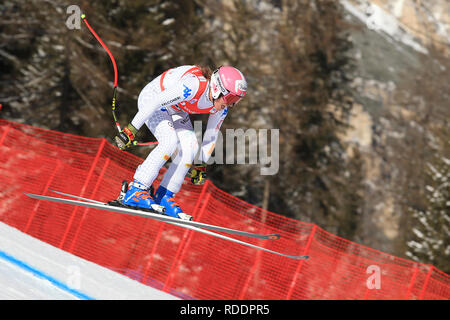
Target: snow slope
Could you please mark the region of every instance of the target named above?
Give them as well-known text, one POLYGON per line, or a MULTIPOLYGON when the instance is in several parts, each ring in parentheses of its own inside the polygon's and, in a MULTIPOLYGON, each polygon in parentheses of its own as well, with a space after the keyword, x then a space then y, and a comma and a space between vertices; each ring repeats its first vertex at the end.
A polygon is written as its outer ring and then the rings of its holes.
POLYGON ((111 300, 145 299, 150 300, 170 300, 179 298, 140 283, 120 274, 75 256, 36 239, 0 222, 0 300, 35 300, 39 299, 52 300, 92 299, 111 300))
POLYGON ((397 41, 412 48, 417 51, 426 54, 427 50, 414 36, 407 32, 407 27, 402 24, 394 15, 387 12, 377 5, 368 1, 361 1, 359 5, 355 5, 351 2, 347 0, 342 0, 340 1, 344 8, 363 23, 370 29, 385 37, 387 41, 397 41))

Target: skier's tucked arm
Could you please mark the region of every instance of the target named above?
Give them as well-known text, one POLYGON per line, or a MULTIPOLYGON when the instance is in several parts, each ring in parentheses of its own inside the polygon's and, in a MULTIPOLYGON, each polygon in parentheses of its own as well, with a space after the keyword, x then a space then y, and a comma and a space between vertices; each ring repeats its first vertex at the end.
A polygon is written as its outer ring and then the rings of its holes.
POLYGON ((204 134, 199 160, 205 163, 209 160, 214 150, 220 129, 223 122, 228 112, 228 108, 224 108, 226 109, 210 115, 208 119, 207 126, 204 134))
POLYGON ((205 181, 207 176, 206 173, 206 162, 210 159, 211 155, 214 150, 218 136, 219 131, 225 117, 228 111, 226 107, 225 109, 209 116, 206 130, 204 135, 199 157, 201 164, 195 165, 192 169, 190 173, 191 182, 196 185, 203 184, 205 181))

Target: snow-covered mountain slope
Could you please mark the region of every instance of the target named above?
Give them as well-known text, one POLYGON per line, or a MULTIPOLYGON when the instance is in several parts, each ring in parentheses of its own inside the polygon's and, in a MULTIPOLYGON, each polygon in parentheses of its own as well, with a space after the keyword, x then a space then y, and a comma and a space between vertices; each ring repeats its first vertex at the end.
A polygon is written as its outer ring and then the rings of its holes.
POLYGON ((410 33, 408 32, 406 28, 395 16, 384 10, 379 6, 374 3, 363 3, 356 5, 347 0, 342 0, 341 3, 347 11, 356 17, 367 26, 370 30, 374 30, 384 37, 389 41, 391 39, 404 44, 422 53, 427 53, 427 49, 410 33))

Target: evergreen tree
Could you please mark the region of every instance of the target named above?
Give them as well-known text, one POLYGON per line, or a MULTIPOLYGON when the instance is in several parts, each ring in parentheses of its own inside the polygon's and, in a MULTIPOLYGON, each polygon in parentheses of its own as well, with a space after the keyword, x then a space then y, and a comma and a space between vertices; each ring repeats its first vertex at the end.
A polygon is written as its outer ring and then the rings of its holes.
POLYGON ((9 117, 24 122, 35 125, 40 125, 64 131, 76 131, 79 124, 78 118, 74 117, 73 111, 80 106, 79 96, 74 88, 72 80, 72 43, 68 35, 69 31, 61 19, 65 13, 64 6, 59 6, 50 2, 34 1, 23 1, 19 2, 6 2, 4 6, 5 16, 9 18, 0 22, 2 34, 2 39, 5 39, 2 58, 2 63, 7 71, 1 78, 3 84, 0 97, 5 104, 5 111, 9 117))
MULTIPOLYGON (((224 138, 227 129, 240 129, 244 131, 274 128, 269 111, 272 107, 273 96, 270 88, 273 59, 273 49, 276 37, 276 24, 279 17, 279 10, 275 8, 266 1, 235 1, 216 2, 218 1, 204 1, 205 22, 211 34, 211 52, 215 67, 222 65, 231 65, 236 67, 245 74, 248 84, 248 94, 239 104, 228 113, 226 120, 221 127, 224 138)), ((264 201, 263 191, 266 181, 270 180, 270 176, 261 176, 261 164, 249 164, 249 142, 246 141, 245 165, 236 164, 236 158, 234 164, 221 165, 217 166, 213 165, 209 168, 210 175, 220 188, 255 205, 262 206, 264 201)), ((226 158, 225 139, 224 139, 222 152, 226 158)))
POLYGON ((352 95, 348 85, 352 77, 353 63, 349 53, 351 46, 342 17, 342 9, 336 1, 282 1, 283 16, 280 22, 279 43, 276 69, 278 82, 280 87, 277 91, 279 103, 273 113, 274 122, 281 130, 282 143, 280 173, 274 181, 276 185, 273 206, 275 211, 295 215, 302 220, 312 221, 330 231, 351 239, 355 233, 360 211, 361 199, 361 184, 360 163, 357 151, 352 159, 346 152, 346 146, 340 141, 339 136, 347 127, 347 119, 352 107, 352 95))
POLYGON ((413 217, 415 226, 412 230, 413 235, 411 240, 407 242, 408 249, 406 255, 410 258, 420 262, 433 265, 448 274, 450 270, 449 264, 450 258, 450 159, 443 156, 442 157, 436 156, 433 163, 428 163, 428 167, 427 174, 429 182, 426 186, 426 206, 422 209, 410 208, 413 217))
POLYGON ((352 62, 348 52, 352 45, 348 39, 340 5, 334 1, 283 1, 275 6, 271 1, 230 1, 220 5, 208 4, 209 20, 216 39, 214 44, 216 61, 233 64, 248 75, 249 94, 231 113, 224 124, 224 131, 228 128, 275 128, 280 129, 280 171, 274 176, 262 176, 258 166, 244 165, 226 165, 213 173, 221 188, 245 200, 276 212, 303 220, 313 221, 333 232, 350 237, 355 234, 361 203, 361 164, 356 149, 352 158, 346 154, 346 146, 341 143, 338 135, 346 129, 347 118, 352 106, 351 92, 348 87, 352 74, 352 62))
POLYGON ((448 214, 448 207, 442 218, 438 207, 445 204, 436 204, 433 195, 437 188, 445 195, 445 182, 436 179, 442 175, 442 179, 447 179, 446 162, 449 157, 450 148, 448 143, 450 135, 449 127, 450 111, 448 104, 450 88, 448 79, 449 60, 443 52, 435 47, 428 46, 428 55, 421 57, 421 63, 415 70, 409 70, 405 77, 405 81, 399 84, 395 98, 395 104, 402 106, 402 114, 385 115, 386 123, 389 127, 384 129, 390 134, 385 140, 381 154, 386 161, 386 170, 392 183, 390 192, 395 196, 396 210, 400 216, 399 236, 396 240, 395 254, 409 258, 413 258, 424 263, 438 263, 442 269, 449 270, 445 263, 437 260, 448 258, 444 253, 446 244, 448 244, 448 234, 444 229, 449 227, 444 216, 448 214), (443 250, 439 258, 433 248, 438 242, 442 247, 438 250, 443 250), (430 249, 429 256, 424 252, 430 249), (413 74, 412 79, 408 74, 413 74), (444 187, 438 187, 443 183, 444 187), (436 228, 433 232, 430 228, 436 228))

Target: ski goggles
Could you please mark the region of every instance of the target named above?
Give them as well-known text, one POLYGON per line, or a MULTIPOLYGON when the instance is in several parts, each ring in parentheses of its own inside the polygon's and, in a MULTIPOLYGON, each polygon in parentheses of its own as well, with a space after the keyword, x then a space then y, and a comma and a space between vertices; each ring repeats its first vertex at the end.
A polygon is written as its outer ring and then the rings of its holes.
POLYGON ((236 103, 240 101, 242 97, 238 95, 234 94, 225 88, 219 75, 219 74, 218 68, 213 74, 217 80, 217 84, 221 94, 219 97, 222 96, 224 97, 224 102, 228 105, 236 104, 236 103))
POLYGON ((229 92, 228 94, 224 95, 223 94, 224 100, 224 102, 228 105, 235 104, 240 101, 242 97, 236 95, 229 92))

